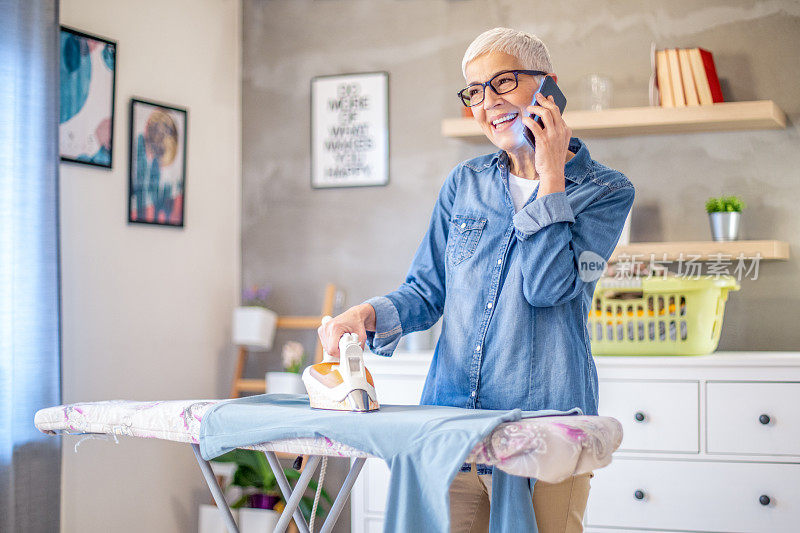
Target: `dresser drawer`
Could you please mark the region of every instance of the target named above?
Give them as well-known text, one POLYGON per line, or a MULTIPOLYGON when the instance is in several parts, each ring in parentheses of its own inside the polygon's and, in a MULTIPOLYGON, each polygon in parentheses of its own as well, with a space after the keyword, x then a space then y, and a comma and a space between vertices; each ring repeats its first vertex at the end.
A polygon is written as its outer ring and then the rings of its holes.
POLYGON ((382 533, 384 529, 384 520, 381 518, 370 517, 365 520, 365 533, 382 533))
POLYGON ((624 435, 620 450, 696 453, 699 451, 699 383, 695 381, 600 380, 599 395, 599 414, 613 417, 620 421, 623 427, 624 435))
POLYGON ((697 461, 644 460, 616 458, 610 466, 596 470, 591 485, 585 522, 589 526, 669 530, 751 532, 772 532, 795 531, 800 520, 800 464, 769 464, 697 461))
POLYGON ((365 489, 363 493, 365 498, 365 510, 370 513, 384 513, 388 492, 390 471, 385 461, 377 458, 368 458, 362 472, 362 477, 364 477, 365 489))
POLYGON ((763 454, 774 455, 800 455, 800 412, 796 409, 800 398, 800 383, 760 382, 734 382, 710 381, 706 383, 707 403, 707 453, 763 454))

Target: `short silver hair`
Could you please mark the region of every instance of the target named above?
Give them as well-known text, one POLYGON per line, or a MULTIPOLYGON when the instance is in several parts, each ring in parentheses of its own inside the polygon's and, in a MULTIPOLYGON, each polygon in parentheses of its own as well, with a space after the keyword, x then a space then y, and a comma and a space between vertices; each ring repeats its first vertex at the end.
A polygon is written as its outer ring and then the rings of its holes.
MULTIPOLYGON (((543 42, 536 36, 527 32, 501 27, 497 27, 484 32, 474 39, 465 52, 462 62, 462 72, 466 80, 466 67, 469 62, 481 55, 494 51, 500 51, 514 56, 520 60, 526 69, 554 72, 549 52, 543 42)), ((535 76, 536 81, 540 81, 544 76, 535 76)))

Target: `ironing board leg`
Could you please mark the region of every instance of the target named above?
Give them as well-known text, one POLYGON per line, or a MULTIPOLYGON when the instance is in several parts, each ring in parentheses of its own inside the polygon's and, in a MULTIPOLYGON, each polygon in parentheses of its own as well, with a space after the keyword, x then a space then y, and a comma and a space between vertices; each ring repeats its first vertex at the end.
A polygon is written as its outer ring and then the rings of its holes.
POLYGON ((219 486, 209 463, 201 457, 198 444, 192 444, 192 448, 206 482, 215 501, 219 510, 222 514, 225 525, 229 533, 239 533, 239 529, 234 520, 230 509, 219 486))
MULTIPOLYGON (((303 516, 298 507, 301 499, 306 490, 321 459, 321 456, 310 456, 306 466, 300 476, 293 490, 285 491, 281 486, 286 502, 285 507, 274 530, 275 533, 283 533, 286 529, 292 517, 292 515, 296 513, 300 515, 300 522, 302 522, 302 527, 298 522, 298 528, 305 527, 307 532, 307 525, 303 516)), ((273 468, 273 472, 276 473, 276 478, 283 473, 278 462, 278 468, 273 468)), ((288 488, 288 480, 286 484, 288 488)))
POLYGON ((295 511, 299 511, 300 500, 308 487, 308 485, 314 475, 314 471, 322 458, 318 455, 313 455, 308 458, 308 461, 290 495, 283 494, 286 499, 286 505, 278 522, 274 529, 275 533, 283 533, 288 525, 295 511))
POLYGON ((365 463, 366 458, 356 458, 352 464, 344 482, 337 495, 321 529, 319 533, 329 533, 333 528, 349 496, 353 486, 365 463))

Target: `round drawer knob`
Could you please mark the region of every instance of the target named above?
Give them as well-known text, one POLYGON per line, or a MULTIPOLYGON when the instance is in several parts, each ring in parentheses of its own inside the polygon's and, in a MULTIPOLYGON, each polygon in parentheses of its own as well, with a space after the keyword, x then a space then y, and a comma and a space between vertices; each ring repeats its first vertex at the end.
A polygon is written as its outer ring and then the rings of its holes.
POLYGON ((761 495, 759 498, 759 503, 764 506, 765 506, 769 505, 771 501, 768 495, 761 495))
POLYGON ((644 413, 640 411, 637 411, 634 416, 634 419, 638 422, 642 422, 644 421, 646 417, 644 413))
POLYGON ((637 500, 643 500, 645 496, 645 494, 643 490, 637 489, 634 493, 634 498, 637 500))
POLYGON ((766 414, 761 414, 758 419, 761 424, 765 425, 769 424, 771 420, 769 416, 766 414))

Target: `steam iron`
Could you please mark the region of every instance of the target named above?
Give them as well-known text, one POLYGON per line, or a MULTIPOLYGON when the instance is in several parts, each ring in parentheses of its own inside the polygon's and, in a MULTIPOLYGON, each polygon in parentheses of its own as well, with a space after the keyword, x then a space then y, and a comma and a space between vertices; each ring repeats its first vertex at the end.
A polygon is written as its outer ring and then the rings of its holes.
MULTIPOLYGON (((340 356, 338 361, 323 350, 323 361, 308 367, 303 371, 302 379, 308 394, 311 408, 345 411, 364 412, 378 410, 379 406, 372 377, 364 364, 363 351, 360 346, 357 334, 345 333, 339 340, 339 352, 340 356)), ((323 325, 332 319, 326 315, 322 321, 323 325)))

